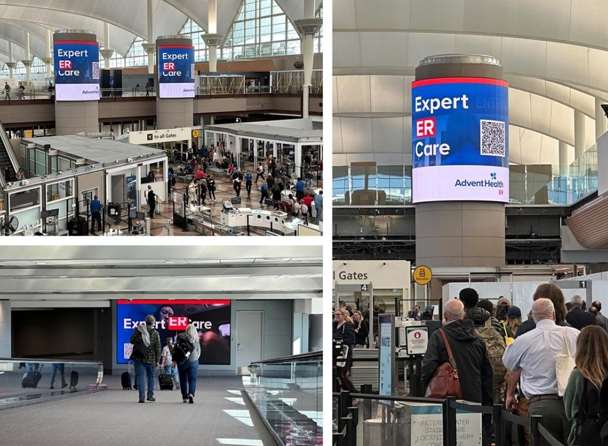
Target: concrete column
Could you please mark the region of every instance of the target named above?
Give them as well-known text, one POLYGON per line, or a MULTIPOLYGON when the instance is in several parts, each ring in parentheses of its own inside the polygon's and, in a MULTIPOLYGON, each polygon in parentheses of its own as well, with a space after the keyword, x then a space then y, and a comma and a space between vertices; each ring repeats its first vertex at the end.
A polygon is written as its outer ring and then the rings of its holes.
POLYGON ((319 30, 322 25, 322 18, 314 18, 314 0, 305 0, 305 14, 306 18, 295 22, 297 28, 300 34, 304 68, 303 96, 302 117, 309 118, 309 94, 312 81, 312 76, 314 57, 314 36, 319 30))
POLYGON ((302 145, 298 143, 295 146, 294 156, 295 160, 295 173, 296 177, 300 177, 303 178, 302 171, 302 145))
POLYGON ((52 31, 47 29, 47 39, 46 43, 47 49, 46 56, 44 61, 47 66, 47 74, 49 78, 53 78, 53 73, 54 69, 53 64, 53 46, 52 31))
POLYGON ((154 74, 155 64, 155 56, 156 48, 154 36, 154 21, 153 0, 147 0, 147 43, 143 44, 144 49, 148 56, 148 74, 154 74))
MULTIPOLYGON (((81 132, 90 133, 97 133, 99 130, 99 100, 77 101, 59 101, 55 100, 55 119, 56 135, 73 135, 81 132)), ((74 40, 92 42, 97 43, 97 35, 82 31, 74 31, 72 32, 56 32, 54 35, 54 40, 74 40)))
POLYGON ((106 69, 110 69, 110 60, 114 52, 111 48, 110 39, 110 34, 109 23, 104 23, 104 34, 103 49, 99 50, 104 60, 104 64, 106 69))
POLYGON ((104 60, 104 65, 106 69, 110 69, 110 61, 112 56, 114 52, 114 50, 109 48, 104 48, 100 50, 100 54, 101 54, 104 60))
POLYGON ((273 157, 276 161, 278 153, 277 147, 277 142, 275 141, 273 141, 273 157))
POLYGON ((601 135, 605 133, 608 129, 608 121, 604 112, 601 105, 607 102, 597 97, 595 99, 595 120, 596 138, 597 141, 601 135))
POLYGON ((10 81, 14 81, 14 70, 16 66, 16 63, 14 62, 7 62, 6 64, 9 69, 9 79, 10 81))
POLYGON ((11 324, 11 305, 9 300, 0 300, 0 357, 8 358, 12 357, 12 346, 11 337, 12 333, 11 324))
POLYGON ((568 146, 566 142, 559 140, 559 176, 564 177, 568 176, 569 172, 568 159, 568 146))
POLYGON ((217 0, 208 0, 208 31, 211 35, 217 33, 217 0))
POLYGON ((214 33, 215 34, 202 34, 202 37, 208 47, 209 61, 209 72, 213 73, 217 72, 217 49, 222 40, 222 36, 214 33))
POLYGON ((575 160, 578 160, 582 155, 585 149, 585 143, 586 137, 585 130, 586 132, 585 123, 585 115, 581 112, 575 109, 575 132, 574 136, 575 142, 575 160))
POLYGON ((240 157, 242 150, 242 138, 236 135, 235 140, 235 157, 237 162, 237 166, 240 170, 241 166, 240 164, 241 162, 241 155, 240 157))
MULTIPOLYGON (((179 127, 192 127, 194 118, 194 102, 193 98, 161 98, 160 90, 159 76, 157 72, 156 81, 156 87, 157 91, 156 98, 156 119, 158 129, 167 129, 179 127)), ((158 38, 156 42, 156 47, 169 47, 172 45, 185 46, 192 45, 191 39, 184 36, 170 36, 158 38)))
POLYGON ((25 66, 26 72, 26 84, 29 84, 31 79, 31 72, 32 60, 30 59, 26 60, 23 60, 21 61, 24 66, 25 66))

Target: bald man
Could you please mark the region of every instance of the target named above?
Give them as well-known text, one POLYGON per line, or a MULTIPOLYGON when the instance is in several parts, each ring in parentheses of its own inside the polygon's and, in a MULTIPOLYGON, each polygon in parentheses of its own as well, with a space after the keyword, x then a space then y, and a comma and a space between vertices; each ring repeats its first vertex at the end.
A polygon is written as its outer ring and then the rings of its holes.
POLYGON ((506 349, 502 359, 506 368, 513 372, 521 373, 520 386, 523 393, 529 401, 529 415, 543 415, 543 424, 560 442, 565 443, 569 434, 570 427, 565 414, 563 400, 558 394, 556 375, 555 371, 556 355, 565 350, 565 342, 567 342, 571 353, 574 357, 576 349, 576 340, 579 332, 576 328, 559 326, 555 322, 555 308, 553 302, 546 298, 539 298, 532 305, 532 315, 537 327, 520 336, 506 349))
MULTIPOLYGON (((444 330, 454 356, 460 379, 462 393, 465 400, 487 404, 492 404, 492 395, 493 389, 491 364, 488 359, 484 342, 476 335, 472 321, 468 319, 464 321, 465 311, 463 303, 459 300, 450 300, 444 307, 444 318, 442 330, 444 330)), ((425 388, 428 384, 436 370, 440 365, 448 361, 448 353, 438 329, 430 336, 428 347, 422 363, 422 378, 425 388)))

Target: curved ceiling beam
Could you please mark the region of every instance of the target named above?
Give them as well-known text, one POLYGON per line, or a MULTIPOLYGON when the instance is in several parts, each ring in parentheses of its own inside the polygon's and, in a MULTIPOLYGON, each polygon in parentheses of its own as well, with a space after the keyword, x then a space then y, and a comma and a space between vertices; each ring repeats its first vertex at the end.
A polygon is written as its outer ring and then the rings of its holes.
POLYGON ((404 31, 512 37, 566 43, 604 50, 608 50, 608 30, 605 25, 605 19, 608 15, 608 2, 601 0, 562 0, 558 2, 550 0, 520 0, 508 2, 501 0, 421 0, 379 0, 372 2, 365 0, 334 0, 334 31, 404 31))
POLYGON ((503 65, 505 73, 543 79, 565 84, 575 81, 582 86, 593 89, 608 91, 608 73, 604 68, 608 63, 608 52, 574 45, 504 37, 396 32, 377 32, 357 33, 334 33, 334 74, 353 74, 369 72, 389 74, 396 73, 401 74, 417 65, 421 59, 428 55, 445 53, 490 54, 500 59, 503 65))

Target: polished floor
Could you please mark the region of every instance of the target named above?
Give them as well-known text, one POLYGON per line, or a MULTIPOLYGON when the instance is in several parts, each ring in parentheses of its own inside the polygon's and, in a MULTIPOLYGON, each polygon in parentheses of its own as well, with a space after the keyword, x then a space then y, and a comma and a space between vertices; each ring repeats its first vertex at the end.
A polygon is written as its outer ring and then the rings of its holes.
POLYGON ((182 404, 180 391, 156 391, 156 402, 141 404, 137 402, 137 391, 121 391, 118 377, 112 376, 105 379, 110 388, 104 391, 0 411, 0 444, 19 446, 103 446, 128 444, 134 446, 177 445, 201 445, 264 446, 256 431, 240 393, 243 386, 239 377, 200 377, 195 404, 182 404))

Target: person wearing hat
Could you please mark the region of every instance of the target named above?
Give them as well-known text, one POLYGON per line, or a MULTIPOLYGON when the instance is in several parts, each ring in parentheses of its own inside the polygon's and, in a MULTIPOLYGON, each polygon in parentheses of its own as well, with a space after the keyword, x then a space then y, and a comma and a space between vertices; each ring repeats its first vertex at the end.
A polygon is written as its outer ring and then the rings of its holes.
POLYGON ((159 333, 156 329, 156 318, 152 315, 145 316, 145 323, 138 324, 130 340, 133 345, 132 353, 130 358, 134 364, 137 385, 139 396, 139 403, 144 403, 145 399, 146 381, 147 383, 147 401, 154 402, 154 386, 155 370, 161 359, 161 345, 159 333))
POLYGON ((516 336, 518 329, 522 322, 522 317, 520 308, 516 306, 511 306, 507 312, 507 324, 513 336, 516 336))

